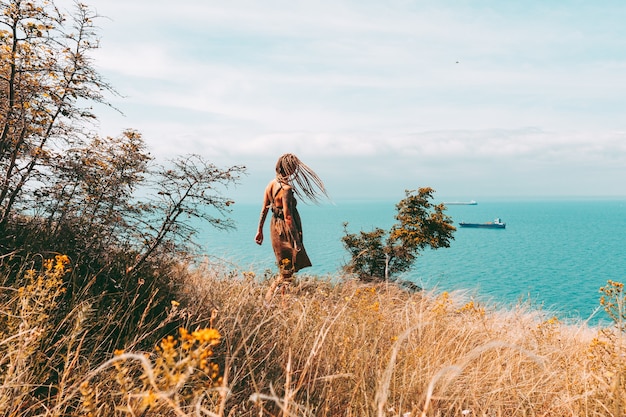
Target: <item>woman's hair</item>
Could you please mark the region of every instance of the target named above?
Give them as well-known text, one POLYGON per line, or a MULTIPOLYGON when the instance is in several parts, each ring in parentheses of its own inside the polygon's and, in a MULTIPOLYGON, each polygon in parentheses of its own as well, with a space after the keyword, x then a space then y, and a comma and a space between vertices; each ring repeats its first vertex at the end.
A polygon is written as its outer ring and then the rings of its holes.
POLYGON ((295 194, 302 198, 305 198, 313 202, 318 202, 321 196, 328 196, 326 190, 322 181, 313 170, 301 161, 297 156, 288 153, 279 157, 276 166, 276 175, 278 180, 282 182, 290 183, 294 190, 295 194))

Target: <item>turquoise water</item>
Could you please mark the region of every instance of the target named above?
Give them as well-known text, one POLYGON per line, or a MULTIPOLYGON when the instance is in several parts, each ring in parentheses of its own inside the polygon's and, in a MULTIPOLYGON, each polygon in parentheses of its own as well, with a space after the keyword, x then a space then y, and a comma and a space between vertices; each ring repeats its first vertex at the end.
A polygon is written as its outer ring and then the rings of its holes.
MULTIPOLYGON (((514 304, 521 300, 528 301, 534 306, 554 313, 562 319, 589 319, 592 324, 606 318, 598 310, 600 294, 597 290, 609 280, 626 282, 626 201, 609 200, 601 201, 572 200, 568 201, 519 201, 497 202, 480 201, 476 206, 450 205, 446 212, 455 222, 487 222, 499 216, 507 225, 505 230, 457 228, 450 248, 427 250, 418 258, 412 271, 402 277, 426 288, 440 291, 467 290, 477 299, 505 306, 514 304)), ((374 227, 389 228, 394 222, 395 202, 339 202, 320 206, 300 204, 299 208, 303 219, 305 245, 314 265, 301 273, 327 276, 336 274, 347 260, 347 253, 341 243, 344 222, 348 222, 348 231, 370 230, 374 227)), ((268 268, 275 270, 267 223, 265 227, 266 241, 261 247, 253 242, 260 210, 260 205, 237 205, 232 214, 238 229, 229 232, 206 230, 198 240, 212 258, 230 262, 233 267, 261 272, 268 268)))

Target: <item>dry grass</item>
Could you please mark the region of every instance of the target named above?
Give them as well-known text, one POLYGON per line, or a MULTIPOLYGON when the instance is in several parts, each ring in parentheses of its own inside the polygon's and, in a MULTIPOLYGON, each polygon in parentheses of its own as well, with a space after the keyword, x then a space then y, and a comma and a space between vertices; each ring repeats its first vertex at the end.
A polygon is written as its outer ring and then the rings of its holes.
POLYGON ((622 335, 581 326, 567 326, 552 317, 518 308, 512 311, 490 311, 459 295, 418 293, 410 294, 392 285, 367 285, 354 281, 345 281, 335 285, 315 279, 303 279, 283 295, 277 294, 271 307, 264 307, 262 297, 266 284, 257 282, 251 274, 223 279, 206 269, 188 276, 186 304, 200 311, 207 307, 218 311, 217 325, 225 338, 220 350, 225 373, 224 384, 231 392, 226 407, 239 415, 389 416, 450 415, 498 416, 589 415, 623 415, 624 382, 619 377, 624 374, 622 335))
POLYGON ((187 329, 163 339, 153 351, 119 351, 104 363, 91 363, 81 350, 80 313, 73 314, 77 329, 60 340, 55 351, 67 358, 60 362, 72 372, 59 372, 63 377, 54 396, 35 398, 31 384, 46 368, 45 358, 37 357, 38 339, 53 331, 36 322, 26 329, 24 313, 16 310, 22 303, 18 289, 2 306, 4 330, 0 340, 2 378, 0 392, 4 415, 240 416, 624 416, 626 391, 625 339, 620 330, 569 326, 520 306, 512 311, 492 310, 458 294, 408 293, 391 284, 369 285, 350 280, 332 283, 330 279, 302 277, 283 293, 277 293, 269 306, 263 303, 268 281, 251 273, 226 272, 221 267, 204 267, 191 272, 182 267, 179 273, 180 292, 170 312, 185 320, 187 329))

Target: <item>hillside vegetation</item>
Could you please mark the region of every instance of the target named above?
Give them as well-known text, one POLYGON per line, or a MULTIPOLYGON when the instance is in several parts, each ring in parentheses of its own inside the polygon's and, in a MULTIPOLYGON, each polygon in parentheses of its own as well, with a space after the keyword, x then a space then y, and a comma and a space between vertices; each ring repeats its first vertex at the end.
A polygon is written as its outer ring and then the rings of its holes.
MULTIPOLYGON (((368 284, 348 279, 338 282, 303 276, 296 284, 277 293, 269 306, 263 301, 269 275, 260 278, 249 272, 224 271, 221 267, 170 265, 172 291, 158 303, 154 302, 159 288, 145 282, 154 298, 145 301, 139 320, 132 308, 138 297, 105 311, 94 309, 97 297, 77 298, 71 308, 61 309, 69 259, 60 256, 45 262, 41 270, 26 270, 16 284, 4 285, 2 307, 0 411, 5 415, 230 416, 567 416, 623 416, 625 395, 624 332, 618 326, 602 329, 561 324, 557 319, 521 306, 509 311, 492 310, 458 294, 409 293, 392 284, 368 284), (114 338, 110 328, 132 322, 132 337, 114 338), (155 311, 165 311, 158 321, 150 320, 155 311)), ((621 283, 610 283, 603 290, 603 304, 612 311, 624 301, 621 283)))

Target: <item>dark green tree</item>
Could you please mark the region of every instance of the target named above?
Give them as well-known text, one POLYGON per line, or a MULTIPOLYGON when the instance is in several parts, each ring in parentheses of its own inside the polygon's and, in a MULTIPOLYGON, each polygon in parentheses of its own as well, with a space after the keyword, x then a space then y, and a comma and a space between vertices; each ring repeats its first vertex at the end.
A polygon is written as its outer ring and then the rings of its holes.
POLYGON ((351 256, 350 261, 343 267, 346 272, 354 274, 364 281, 381 280, 388 280, 410 269, 419 253, 427 247, 434 249, 450 246, 450 241, 454 239, 453 233, 456 229, 452 224, 452 219, 444 213, 446 208, 444 204, 435 204, 431 202, 434 192, 433 188, 425 187, 415 191, 406 190, 406 197, 396 205, 397 213, 395 217, 397 221, 388 232, 380 228, 376 228, 370 232, 361 231, 357 234, 348 232, 348 224, 344 223, 344 235, 342 239, 344 246, 351 256))

